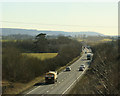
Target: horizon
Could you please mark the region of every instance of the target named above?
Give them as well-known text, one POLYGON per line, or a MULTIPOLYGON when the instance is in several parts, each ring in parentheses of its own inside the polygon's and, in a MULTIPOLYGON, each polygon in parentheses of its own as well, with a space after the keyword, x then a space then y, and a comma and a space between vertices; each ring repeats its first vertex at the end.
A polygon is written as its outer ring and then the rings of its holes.
MULTIPOLYGON (((72 32, 66 31, 62 31, 58 30, 54 31, 56 30, 45 30, 33 29, 28 29, 16 28, 0 28, 1 29, 15 29, 26 30, 35 31, 33 30, 38 31, 44 31, 49 32, 49 31, 53 32, 51 31, 56 32, 66 32, 70 33, 72 32)), ((85 34, 90 32, 91 33, 97 33, 101 35, 108 36, 119 36, 117 35, 106 35, 98 32, 92 31, 79 31, 78 33, 84 33, 85 32, 85 34)), ((73 33, 77 33, 77 32, 73 32, 73 33)))

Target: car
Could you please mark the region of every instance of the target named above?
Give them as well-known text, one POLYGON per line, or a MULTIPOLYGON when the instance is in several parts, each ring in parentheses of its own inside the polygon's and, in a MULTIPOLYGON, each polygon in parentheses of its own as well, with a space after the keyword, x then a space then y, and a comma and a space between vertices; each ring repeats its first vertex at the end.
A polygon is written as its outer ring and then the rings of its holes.
POLYGON ((85 68, 85 65, 83 64, 82 63, 81 67, 85 68))
POLYGON ((80 65, 79 71, 84 71, 84 68, 81 66, 80 65))
POLYGON ((71 71, 71 68, 70 67, 66 67, 66 71, 71 71))

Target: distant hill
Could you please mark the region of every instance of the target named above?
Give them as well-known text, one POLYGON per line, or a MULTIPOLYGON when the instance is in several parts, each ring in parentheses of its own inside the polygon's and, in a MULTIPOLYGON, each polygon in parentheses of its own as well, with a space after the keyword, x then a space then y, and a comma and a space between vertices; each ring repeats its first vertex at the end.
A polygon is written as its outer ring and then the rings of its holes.
POLYGON ((92 36, 96 36, 101 35, 99 36, 103 36, 105 35, 95 32, 71 32, 57 31, 47 31, 39 30, 25 29, 21 29, 9 28, 0 28, 0 31, 2 29, 2 36, 14 35, 12 34, 16 35, 19 34, 24 35, 28 35, 35 36, 39 34, 40 33, 46 33, 48 35, 59 35, 70 36, 81 35, 92 36))

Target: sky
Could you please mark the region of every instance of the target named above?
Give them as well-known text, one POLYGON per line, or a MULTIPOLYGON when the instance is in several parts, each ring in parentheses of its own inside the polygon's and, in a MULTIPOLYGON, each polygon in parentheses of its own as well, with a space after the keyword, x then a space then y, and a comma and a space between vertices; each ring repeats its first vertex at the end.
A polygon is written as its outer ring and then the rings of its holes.
POLYGON ((118 2, 74 2, 37 2, 33 1, 35 2, 2 2, 0 3, 1 11, 1 17, 0 21, 2 25, 0 27, 5 28, 16 28, 29 29, 46 30, 57 31, 76 32, 82 32, 87 31, 98 32, 107 35, 117 35, 118 33, 118 2))

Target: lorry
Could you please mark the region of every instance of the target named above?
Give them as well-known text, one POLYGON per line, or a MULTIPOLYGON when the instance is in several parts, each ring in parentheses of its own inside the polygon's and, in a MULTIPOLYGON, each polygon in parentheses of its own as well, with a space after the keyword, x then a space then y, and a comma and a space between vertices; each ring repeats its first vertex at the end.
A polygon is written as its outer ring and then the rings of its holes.
POLYGON ((58 73, 55 71, 50 71, 46 73, 45 78, 45 83, 53 83, 57 82, 57 77, 58 73))
POLYGON ((91 60, 92 58, 91 59, 91 54, 87 54, 87 60, 91 60))

